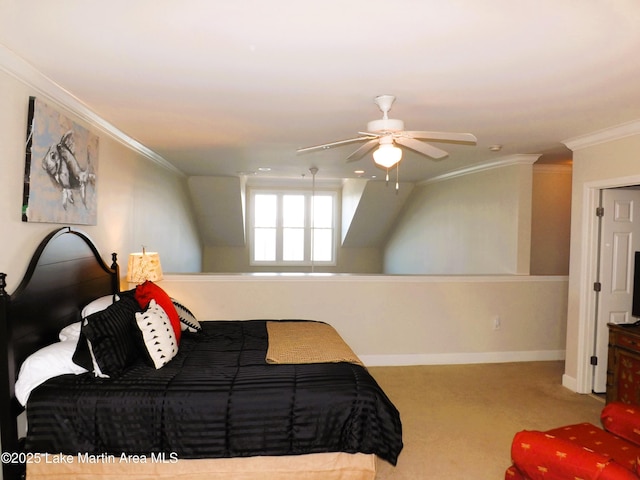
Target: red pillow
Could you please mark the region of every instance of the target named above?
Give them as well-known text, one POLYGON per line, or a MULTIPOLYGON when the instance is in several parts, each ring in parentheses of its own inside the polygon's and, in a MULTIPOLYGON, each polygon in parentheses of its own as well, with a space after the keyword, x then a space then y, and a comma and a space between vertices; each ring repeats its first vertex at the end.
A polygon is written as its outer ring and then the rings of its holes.
POLYGON ((619 402, 611 402, 604 407, 601 414, 601 421, 603 426, 606 430, 631 442, 636 446, 640 446, 640 407, 634 405, 626 404, 619 402))
POLYGON ((153 298, 162 309, 163 309, 169 318, 174 331, 175 332, 176 342, 179 343, 181 334, 181 328, 179 316, 169 295, 157 285, 150 281, 146 281, 142 284, 137 286, 135 290, 135 297, 141 308, 146 309, 153 298))

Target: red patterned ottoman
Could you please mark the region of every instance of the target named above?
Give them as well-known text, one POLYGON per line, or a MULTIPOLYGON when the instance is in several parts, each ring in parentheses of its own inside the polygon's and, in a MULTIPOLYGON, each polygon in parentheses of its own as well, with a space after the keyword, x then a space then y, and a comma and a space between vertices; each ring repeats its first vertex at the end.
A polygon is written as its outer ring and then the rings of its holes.
POLYGON ((511 453, 513 464, 505 473, 505 480, 623 480, 640 478, 640 468, 637 463, 640 452, 640 408, 619 403, 610 403, 602 412, 601 419, 606 431, 589 423, 584 423, 562 427, 544 432, 536 431, 521 431, 516 434, 512 443, 511 453))

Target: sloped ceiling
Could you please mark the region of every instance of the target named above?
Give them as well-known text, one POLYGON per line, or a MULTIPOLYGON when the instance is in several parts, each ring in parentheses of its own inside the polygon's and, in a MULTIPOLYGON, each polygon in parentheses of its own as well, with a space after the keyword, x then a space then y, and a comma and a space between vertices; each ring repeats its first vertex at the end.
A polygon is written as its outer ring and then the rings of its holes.
POLYGON ((204 244, 210 246, 245 246, 244 209, 244 183, 240 177, 207 177, 189 177, 188 183, 196 218, 204 244))
POLYGON ((382 245, 396 218, 413 189, 413 183, 401 183, 397 192, 393 184, 387 185, 383 182, 373 182, 351 179, 346 181, 343 190, 343 211, 342 246, 347 247, 376 247, 382 245))

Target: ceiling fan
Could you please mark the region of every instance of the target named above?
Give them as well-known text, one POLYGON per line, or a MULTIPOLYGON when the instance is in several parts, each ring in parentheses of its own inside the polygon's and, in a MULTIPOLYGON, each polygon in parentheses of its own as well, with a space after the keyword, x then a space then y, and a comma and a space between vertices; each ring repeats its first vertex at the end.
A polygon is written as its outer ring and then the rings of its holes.
POLYGON ((358 133, 359 137, 298 149, 297 154, 316 151, 358 142, 366 142, 347 157, 347 162, 357 161, 378 145, 378 149, 373 154, 374 161, 379 165, 387 169, 393 168, 402 158, 402 150, 396 144, 436 160, 449 156, 447 152, 422 140, 464 144, 475 144, 477 139, 473 134, 467 133, 419 131, 404 131, 404 124, 402 120, 388 118, 388 114, 396 97, 392 95, 380 95, 373 100, 383 113, 382 119, 368 122, 366 131, 358 133))

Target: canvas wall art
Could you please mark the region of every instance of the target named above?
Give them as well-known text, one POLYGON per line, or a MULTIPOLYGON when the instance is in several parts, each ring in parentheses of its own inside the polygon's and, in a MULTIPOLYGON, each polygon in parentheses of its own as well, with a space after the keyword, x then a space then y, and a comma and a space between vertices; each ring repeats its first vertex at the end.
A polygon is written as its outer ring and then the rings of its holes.
POLYGON ((35 97, 30 97, 27 134, 22 216, 24 222, 38 222, 92 225, 97 224, 97 182, 99 137, 35 97))

